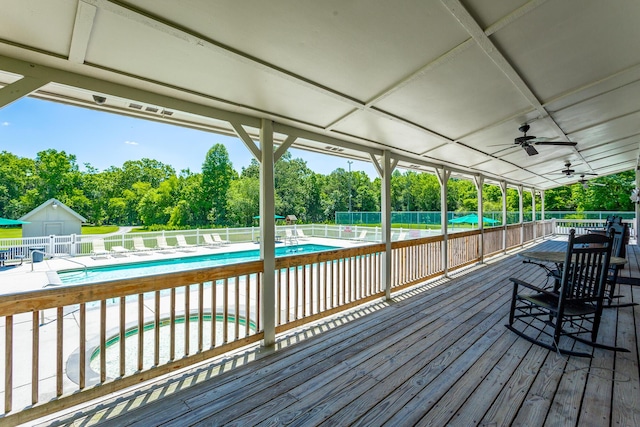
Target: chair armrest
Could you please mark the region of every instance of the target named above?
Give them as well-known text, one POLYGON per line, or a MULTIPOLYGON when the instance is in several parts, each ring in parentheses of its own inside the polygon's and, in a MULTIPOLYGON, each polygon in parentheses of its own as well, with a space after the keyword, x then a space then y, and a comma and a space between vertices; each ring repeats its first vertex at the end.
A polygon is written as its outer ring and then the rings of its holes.
POLYGON ((548 295, 557 297, 558 293, 557 292, 549 291, 548 289, 544 289, 521 280, 516 278, 510 278, 509 280, 513 282, 516 287, 521 286, 534 290, 534 291, 548 295))

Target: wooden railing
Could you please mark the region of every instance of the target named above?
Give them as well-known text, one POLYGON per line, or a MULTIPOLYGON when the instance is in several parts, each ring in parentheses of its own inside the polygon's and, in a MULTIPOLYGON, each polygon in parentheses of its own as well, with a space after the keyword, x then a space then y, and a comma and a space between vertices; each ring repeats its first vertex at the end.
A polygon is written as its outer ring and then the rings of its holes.
MULTIPOLYGON (((0 296, 0 320, 4 323, 5 339, 0 341, 5 357, 5 369, 2 377, 5 421, 24 422, 179 369, 264 338, 262 305, 263 261, 253 261, 244 263, 162 275, 69 287, 62 287, 0 296)), ((387 290, 382 280, 386 244, 376 244, 277 258, 275 272, 276 334, 383 296, 387 290)), ((391 242, 390 289, 395 291, 444 274, 443 253, 445 242, 443 235, 391 242)), ((523 232, 520 225, 449 234, 446 243, 447 271, 478 262, 481 258, 480 247, 487 256, 502 251, 505 234, 509 246, 521 245, 520 235, 531 236, 532 232, 523 232)))
POLYGON ((262 261, 254 262, 102 283, 56 288, 0 296, 0 315, 4 321, 5 331, 4 347, 5 365, 3 384, 4 411, 20 422, 82 402, 207 359, 230 350, 262 339, 259 308, 262 261), (116 349, 113 353, 114 374, 107 374, 107 347, 116 349), (21 410, 29 405, 34 405, 28 411, 14 412, 14 408, 21 410), (165 324, 168 331, 163 339, 160 334, 165 324), (178 334, 177 325, 181 325, 182 333, 178 334))
POLYGON ((392 242, 391 275, 391 288, 395 290, 404 288, 443 274, 442 253, 443 235, 430 237, 396 242, 392 242))
POLYGON ((483 247, 484 256, 491 256, 504 251, 504 227, 492 227, 484 230, 484 234, 483 247))
POLYGON ((384 293, 381 282, 381 256, 385 248, 381 243, 365 246, 277 258, 276 263, 276 332, 280 332, 329 315, 373 299, 381 297, 384 293))

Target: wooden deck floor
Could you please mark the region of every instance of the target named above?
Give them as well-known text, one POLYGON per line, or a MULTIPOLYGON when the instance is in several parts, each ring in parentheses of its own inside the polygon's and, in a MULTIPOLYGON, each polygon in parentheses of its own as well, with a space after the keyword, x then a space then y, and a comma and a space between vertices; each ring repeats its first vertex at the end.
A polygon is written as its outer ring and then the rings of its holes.
MULTIPOLYGON (((640 426, 640 382, 637 333, 640 326, 640 306, 606 310, 600 335, 603 340, 630 349, 629 354, 583 348, 594 353, 593 359, 561 356, 527 342, 505 328, 511 287, 506 277, 515 276, 540 281, 544 279, 543 270, 513 256, 489 262, 467 273, 412 289, 388 303, 378 303, 279 340, 277 351, 261 355, 251 350, 200 368, 177 378, 169 378, 57 419, 46 424, 170 426, 201 425, 292 425, 301 426, 324 425, 403 426, 407 425, 454 426, 490 425, 555 426, 640 426)), ((629 266, 621 275, 639 277, 640 248, 631 245, 628 250, 629 266)), ((623 285, 620 290, 627 301, 640 301, 640 286, 623 285)), ((535 250, 561 250, 564 242, 546 241, 535 250)))

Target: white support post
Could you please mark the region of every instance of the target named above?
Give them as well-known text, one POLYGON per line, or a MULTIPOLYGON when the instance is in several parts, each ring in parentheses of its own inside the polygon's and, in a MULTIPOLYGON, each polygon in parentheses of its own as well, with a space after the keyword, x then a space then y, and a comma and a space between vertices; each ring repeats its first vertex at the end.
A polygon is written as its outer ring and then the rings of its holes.
POLYGON ((517 188, 519 200, 519 213, 520 235, 520 245, 522 246, 524 242, 524 225, 523 204, 523 186, 519 185, 517 188))
POLYGON ((262 322, 264 334, 263 347, 270 347, 275 345, 276 311, 275 284, 275 210, 274 206, 275 198, 274 157, 273 130, 273 124, 270 120, 262 119, 260 135, 260 152, 261 156, 260 167, 260 257, 263 262, 264 268, 263 278, 261 282, 262 288, 261 294, 262 298, 262 322))
POLYGON ((532 212, 533 234, 533 241, 535 242, 537 239, 537 230, 536 211, 536 203, 535 199, 536 197, 536 193, 534 188, 531 188, 532 206, 532 212))
POLYGON ((436 174, 441 186, 441 232, 443 236, 443 242, 441 255, 442 259, 443 272, 446 277, 448 273, 448 230, 447 223, 448 225, 447 194, 447 184, 452 172, 443 167, 442 169, 436 169, 436 174))
POLYGON ((480 263, 484 262, 484 224, 483 200, 483 196, 482 192, 484 183, 484 176, 478 175, 474 177, 474 181, 476 188, 477 192, 478 204, 477 208, 478 224, 479 229, 480 233, 479 248, 480 256, 480 263))
POLYGON ((540 193, 541 201, 541 220, 544 224, 542 238, 545 239, 546 237, 546 233, 545 212, 545 191, 541 189, 540 193))
POLYGON ((382 241, 385 242, 385 252, 383 255, 383 282, 385 286, 385 296, 387 300, 391 300, 391 269, 392 259, 391 236, 391 177, 393 169, 390 156, 391 154, 387 149, 382 156, 382 168, 383 172, 381 193, 382 193, 381 207, 382 223, 382 241))
POLYGON ((507 216, 507 205, 506 201, 507 195, 507 185, 505 180, 500 183, 500 187, 502 195, 502 202, 503 224, 503 250, 506 254, 507 242, 507 223, 508 225, 507 216))
MULTIPOLYGON (((640 203, 634 203, 635 213, 634 227, 635 233, 635 237, 637 241, 640 240, 638 236, 640 232, 640 203)), ((638 160, 638 164, 636 168, 636 174, 635 178, 636 182, 636 188, 640 188, 640 157, 638 160)))
POLYGON ((385 150, 381 159, 381 163, 373 156, 371 156, 372 161, 381 179, 381 235, 382 241, 385 245, 385 250, 382 255, 381 276, 382 284, 385 290, 385 299, 391 300, 391 264, 392 259, 391 238, 391 179, 392 173, 397 164, 397 160, 392 163, 390 151, 385 150))

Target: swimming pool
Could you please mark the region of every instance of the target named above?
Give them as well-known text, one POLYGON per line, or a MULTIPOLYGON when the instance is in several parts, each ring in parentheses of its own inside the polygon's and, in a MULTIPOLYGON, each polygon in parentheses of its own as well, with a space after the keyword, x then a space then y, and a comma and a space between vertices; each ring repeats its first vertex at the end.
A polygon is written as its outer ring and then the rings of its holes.
MULTIPOLYGON (((58 277, 62 284, 84 284, 169 273, 194 269, 211 267, 258 260, 259 256, 259 250, 241 251, 175 258, 170 258, 150 261, 130 263, 80 269, 61 270, 57 272, 58 277)), ((313 244, 303 244, 276 248, 276 257, 338 249, 333 246, 313 244)))

